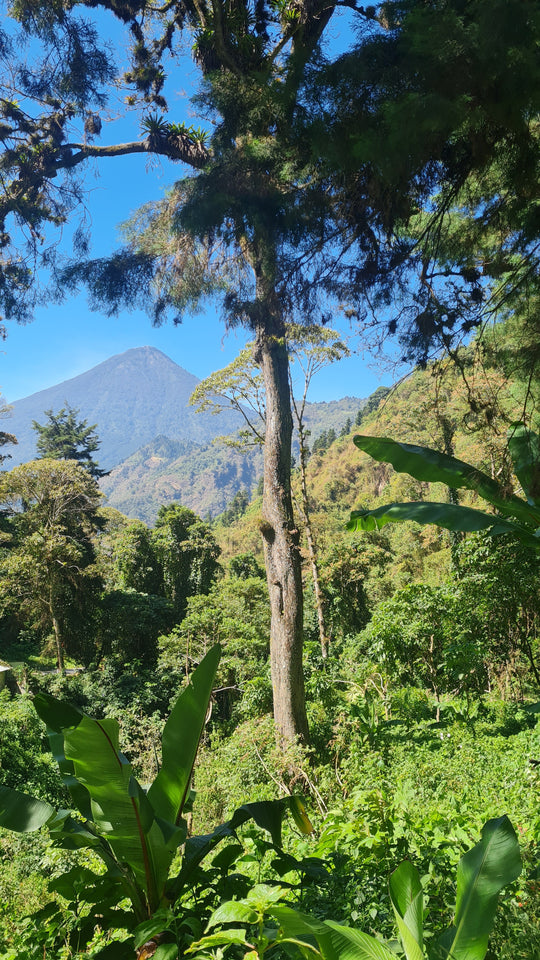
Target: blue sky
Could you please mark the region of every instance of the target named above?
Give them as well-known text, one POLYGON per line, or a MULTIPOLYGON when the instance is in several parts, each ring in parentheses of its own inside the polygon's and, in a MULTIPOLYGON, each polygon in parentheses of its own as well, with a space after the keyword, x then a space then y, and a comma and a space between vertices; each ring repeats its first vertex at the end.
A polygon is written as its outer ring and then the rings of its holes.
MULTIPOLYGON (((202 379, 233 359, 249 337, 243 330, 228 334, 214 309, 186 319, 179 327, 168 324, 155 330, 146 314, 131 312, 112 319, 89 310, 84 292, 59 305, 48 305, 37 310, 34 322, 23 327, 9 322, 7 339, 0 347, 0 390, 7 401, 11 402, 81 373, 109 357, 134 347, 149 345, 159 348, 181 366, 202 379)), ((91 222, 92 256, 106 255, 119 245, 118 225, 143 203, 160 197, 164 189, 184 172, 182 165, 136 155, 87 164, 84 179, 89 190, 87 210, 91 222)), ((347 395, 365 397, 381 383, 392 383, 392 374, 374 363, 368 355, 355 355, 321 371, 313 381, 309 399, 316 401, 337 399, 347 395)), ((166 94, 178 121, 193 122, 188 96, 196 77, 196 70, 186 56, 166 94)), ((138 137, 138 122, 118 121, 122 106, 121 97, 110 105, 99 144, 107 144, 138 137)), ((334 29, 333 43, 340 43, 338 24, 334 29)), ((338 322, 332 326, 348 334, 347 328, 338 322)), ((351 340, 350 349, 358 349, 358 344, 351 340)), ((63 241, 69 247, 69 236, 63 241)))

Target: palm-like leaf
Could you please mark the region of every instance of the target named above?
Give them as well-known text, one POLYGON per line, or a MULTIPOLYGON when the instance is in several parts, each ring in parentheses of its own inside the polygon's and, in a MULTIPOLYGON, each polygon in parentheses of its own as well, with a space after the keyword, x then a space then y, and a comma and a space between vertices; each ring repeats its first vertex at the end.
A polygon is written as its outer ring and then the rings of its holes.
POLYGON ((390 895, 399 932, 405 952, 407 960, 424 960, 423 943, 423 893, 418 870, 408 861, 404 861, 392 874, 389 881, 390 895))
POLYGON ((499 893, 503 887, 518 878, 522 869, 519 847, 515 832, 507 816, 487 821, 483 828, 480 842, 463 856, 458 867, 456 906, 454 924, 435 943, 429 955, 435 960, 483 960, 487 950, 488 940, 493 924, 499 893))
POLYGON ((515 472, 531 507, 540 505, 540 437, 521 424, 515 424, 510 433, 508 443, 509 450, 513 460, 515 472))
POLYGON ((379 438, 364 436, 354 436, 354 444, 378 461, 390 463, 397 472, 404 472, 423 482, 439 482, 456 489, 463 488, 475 491, 478 495, 498 509, 504 516, 516 518, 526 525, 537 526, 540 522, 540 509, 526 502, 514 495, 507 496, 499 483, 481 471, 463 461, 431 449, 410 444, 402 443, 386 438, 379 438))
POLYGON ((153 813, 143 792, 133 776, 131 765, 119 751, 118 740, 118 722, 112 719, 97 721, 84 716, 78 726, 64 731, 66 759, 73 761, 75 778, 88 790, 91 799, 92 819, 101 835, 107 839, 119 863, 128 863, 139 886, 145 891, 150 905, 155 907, 159 901, 158 893, 163 866, 168 859, 163 836, 154 820, 153 813))
POLYGON ((489 531, 493 535, 508 533, 515 536, 532 549, 540 549, 540 540, 533 532, 510 520, 503 519, 476 509, 450 503, 428 502, 407 502, 389 504, 370 510, 353 511, 346 528, 352 531, 360 530, 369 531, 379 529, 389 523, 400 523, 412 521, 422 524, 433 524, 452 531, 467 532, 489 531))
POLYGON ((336 923, 332 921, 325 921, 325 925, 331 929, 331 939, 332 947, 340 960, 395 960, 395 955, 385 944, 371 936, 362 932, 336 923))
POLYGON ((216 646, 210 650, 194 673, 189 684, 180 694, 164 727, 162 742, 162 766, 148 793, 148 798, 157 816, 171 824, 178 825, 189 789, 192 771, 206 717, 207 709, 220 656, 220 648, 216 646))
POLYGON ((37 830, 47 822, 54 815, 54 809, 50 804, 31 797, 17 790, 4 786, 0 786, 0 827, 18 832, 29 832, 37 830))
POLYGON ((179 823, 204 722, 220 653, 217 646, 210 651, 194 673, 191 681, 179 696, 164 730, 162 768, 147 795, 133 775, 131 766, 119 749, 119 724, 113 719, 94 720, 75 707, 45 694, 36 695, 35 704, 38 714, 47 725, 51 748, 77 808, 84 818, 84 823, 63 811, 55 816, 52 807, 5 787, 0 794, 0 825, 19 831, 36 829, 49 819, 51 834, 64 846, 71 848, 93 846, 110 869, 119 873, 139 919, 156 909, 161 901, 171 862, 178 846, 185 838, 185 831, 179 823))
POLYGON ((380 528, 386 524, 411 520, 423 524, 431 523, 453 531, 464 532, 488 531, 492 535, 511 533, 533 550, 540 550, 540 509, 530 492, 540 485, 540 463, 534 459, 540 453, 540 439, 525 428, 516 427, 509 441, 509 447, 516 460, 516 471, 529 498, 527 502, 514 495, 507 496, 501 485, 469 464, 433 450, 384 438, 357 436, 353 439, 356 445, 377 460, 390 463, 399 472, 406 472, 418 480, 443 483, 453 488, 464 488, 473 490, 499 511, 502 516, 494 516, 483 511, 450 503, 415 502, 384 505, 373 510, 354 511, 347 526, 348 530, 372 530, 380 528))

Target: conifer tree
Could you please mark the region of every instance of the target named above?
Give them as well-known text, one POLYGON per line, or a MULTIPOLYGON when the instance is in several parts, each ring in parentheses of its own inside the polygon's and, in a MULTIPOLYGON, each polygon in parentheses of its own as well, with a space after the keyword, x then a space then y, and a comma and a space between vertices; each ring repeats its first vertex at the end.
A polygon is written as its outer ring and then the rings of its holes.
POLYGON ((33 420, 32 425, 38 436, 36 446, 40 458, 67 460, 73 460, 84 466, 95 479, 106 475, 105 471, 100 470, 97 463, 93 460, 92 455, 99 448, 100 442, 95 432, 96 424, 88 426, 88 420, 78 420, 79 410, 67 405, 55 414, 52 409, 44 411, 48 421, 42 425, 33 420))
MULTIPOLYGON (((0 448, 1 448, 7 445, 17 444, 17 438, 12 434, 8 432, 0 430, 0 448)), ((4 418, 8 417, 11 409, 11 407, 3 402, 3 399, 0 395, 0 418, 4 418)), ((10 459, 11 455, 10 453, 6 453, 0 452, 0 466, 5 460, 10 459)))

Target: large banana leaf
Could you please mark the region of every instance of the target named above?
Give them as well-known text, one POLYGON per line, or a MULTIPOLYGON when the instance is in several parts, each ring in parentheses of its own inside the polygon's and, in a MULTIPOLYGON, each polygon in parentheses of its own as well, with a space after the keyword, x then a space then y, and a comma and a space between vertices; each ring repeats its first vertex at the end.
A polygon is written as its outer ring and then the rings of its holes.
POLYGON ((389 884, 391 900, 399 932, 405 952, 407 960, 424 960, 423 943, 423 893, 418 870, 408 861, 403 861, 390 877, 389 884))
POLYGON ((0 827, 18 832, 29 832, 37 830, 47 822, 54 815, 54 809, 50 804, 31 797, 21 792, 6 786, 0 786, 0 827))
POLYGON ((92 816, 90 796, 85 787, 75 779, 73 763, 65 757, 64 729, 78 726, 84 715, 82 711, 68 702, 59 700, 43 692, 38 692, 34 698, 34 707, 39 717, 46 725, 51 752, 58 765, 63 782, 68 789, 74 804, 85 819, 90 820, 92 816))
POLYGON ((193 674, 189 684, 180 694, 164 727, 162 742, 162 766, 148 793, 148 798, 156 816, 173 825, 178 825, 189 789, 192 771, 205 721, 213 684, 221 653, 220 648, 216 645, 207 654, 193 674))
POLYGON ((308 943, 312 941, 317 944, 325 960, 339 960, 339 956, 333 941, 334 934, 326 923, 315 918, 304 914, 284 904, 278 903, 268 908, 268 913, 278 922, 282 934, 291 941, 303 941, 308 943))
POLYGON ((55 816, 52 806, 7 788, 0 788, 0 825, 19 831, 37 829, 47 821, 56 841, 67 847, 93 846, 112 870, 118 870, 139 916, 159 906, 172 859, 179 843, 185 839, 185 831, 178 825, 186 796, 220 654, 216 646, 207 655, 178 699, 164 730, 162 767, 148 795, 134 778, 131 766, 119 749, 118 723, 113 719, 94 720, 69 704, 45 694, 36 695, 35 704, 38 714, 47 725, 51 748, 75 803, 87 822, 78 821, 64 811, 55 816))
POLYGON ((108 841, 118 861, 129 865, 139 886, 143 889, 152 908, 157 906, 170 861, 170 854, 166 849, 163 834, 154 820, 153 812, 145 795, 133 776, 131 766, 118 749, 118 722, 110 718, 99 721, 83 716, 79 724, 64 731, 66 757, 73 762, 75 778, 88 789, 91 799, 92 819, 101 835, 108 841))
POLYGON ((487 821, 483 828, 480 842, 463 856, 458 867, 456 907, 454 923, 433 945, 429 955, 435 960, 483 960, 492 928, 499 894, 503 887, 518 878, 522 869, 519 847, 515 832, 507 816, 487 821))
POLYGON ((463 461, 431 449, 399 442, 386 438, 379 438, 358 435, 354 437, 354 444, 378 461, 390 463, 397 472, 407 473, 420 481, 429 482, 440 482, 452 488, 464 488, 472 490, 499 510, 504 516, 516 518, 526 526, 540 526, 540 509, 514 495, 506 496, 501 485, 484 473, 463 461))
POLYGON ((384 505, 373 510, 353 511, 346 526, 350 531, 360 530, 369 531, 379 529, 389 523, 398 523, 413 521, 422 524, 433 524, 452 531, 465 532, 475 532, 488 529, 492 535, 510 533, 533 550, 540 550, 540 539, 531 529, 527 529, 518 523, 488 514, 476 509, 449 503, 427 502, 407 502, 384 505))

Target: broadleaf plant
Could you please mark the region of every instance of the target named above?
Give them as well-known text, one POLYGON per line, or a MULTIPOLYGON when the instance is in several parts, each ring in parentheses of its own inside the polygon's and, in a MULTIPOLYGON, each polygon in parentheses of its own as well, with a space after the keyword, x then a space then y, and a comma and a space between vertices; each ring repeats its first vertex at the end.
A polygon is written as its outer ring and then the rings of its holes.
MULTIPOLYGON (((149 921, 159 934, 171 939, 166 927, 171 905, 184 893, 204 857, 224 838, 235 837, 238 827, 250 819, 269 832, 276 847, 280 848, 282 818, 288 809, 307 833, 312 829, 298 798, 292 797, 244 805, 208 836, 187 838, 187 826, 183 816, 189 796, 192 771, 204 725, 221 652, 217 645, 208 652, 177 699, 163 730, 161 768, 148 790, 135 779, 131 765, 119 748, 119 724, 113 719, 94 720, 72 705, 40 692, 34 698, 35 710, 47 726, 51 748, 75 809, 55 811, 51 805, 8 787, 0 787, 0 827, 23 833, 45 827, 56 845, 72 850, 87 847, 100 857, 108 870, 102 876, 85 869, 85 892, 91 890, 100 926, 121 927, 136 931, 137 944, 149 921), (170 876, 171 867, 181 844, 185 846, 178 875, 170 876), (128 898, 131 912, 120 911, 117 906, 128 898)), ((64 893, 72 887, 76 895, 75 874, 71 873, 51 887, 64 893)), ((134 943, 116 944, 118 957, 132 953, 134 943)), ((166 942, 153 949, 173 955, 174 944, 166 942)), ((87 923, 90 938, 95 925, 87 923)))
POLYGON ((411 520, 424 524, 432 523, 452 531, 465 532, 485 531, 494 536, 506 533, 512 534, 534 551, 540 551, 540 437, 522 424, 516 424, 510 429, 508 445, 516 473, 527 499, 508 493, 504 486, 468 463, 431 449, 388 439, 365 436, 354 436, 355 445, 380 462, 390 463, 397 472, 404 472, 421 481, 444 483, 454 489, 466 489, 474 491, 497 511, 496 515, 477 509, 450 503, 417 502, 388 504, 375 509, 354 511, 347 526, 349 530, 376 530, 386 524, 411 520))
MULTIPOLYGON (((509 819, 505 816, 488 821, 483 828, 480 841, 463 856, 458 866, 456 906, 453 925, 438 937, 430 929, 429 948, 424 945, 424 911, 422 886, 418 870, 409 862, 401 863, 389 879, 390 894, 402 947, 407 960, 480 960, 486 956, 489 935, 492 929, 500 890, 520 876, 522 866, 517 838, 509 819)), ((210 949, 225 949, 232 944, 242 944, 248 957, 259 960, 293 945, 305 960, 373 960, 395 960, 394 946, 361 931, 330 920, 324 921, 302 914, 282 901, 289 896, 288 891, 262 886, 253 889, 245 899, 221 905, 211 917, 204 936, 186 951, 197 960, 208 958, 210 949), (223 925, 235 923, 234 929, 223 925)))

